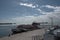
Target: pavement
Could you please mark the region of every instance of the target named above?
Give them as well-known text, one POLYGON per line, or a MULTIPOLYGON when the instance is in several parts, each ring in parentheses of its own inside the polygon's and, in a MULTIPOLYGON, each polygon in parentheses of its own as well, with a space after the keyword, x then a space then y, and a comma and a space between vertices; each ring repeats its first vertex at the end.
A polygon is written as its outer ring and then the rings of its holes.
POLYGON ((45 35, 45 29, 39 29, 31 31, 30 31, 17 34, 5 37, 1 38, 0 39, 1 40, 42 40, 43 38, 44 33, 45 35))

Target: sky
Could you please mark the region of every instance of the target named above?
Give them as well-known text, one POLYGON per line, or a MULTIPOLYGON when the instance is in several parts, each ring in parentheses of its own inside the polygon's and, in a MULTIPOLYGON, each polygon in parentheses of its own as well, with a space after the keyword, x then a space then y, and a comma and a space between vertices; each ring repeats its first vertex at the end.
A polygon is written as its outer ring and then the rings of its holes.
POLYGON ((5 22, 11 22, 19 24, 28 24, 34 22, 51 22, 51 18, 53 18, 54 25, 55 24, 60 24, 60 0, 0 0, 0 23, 5 22))

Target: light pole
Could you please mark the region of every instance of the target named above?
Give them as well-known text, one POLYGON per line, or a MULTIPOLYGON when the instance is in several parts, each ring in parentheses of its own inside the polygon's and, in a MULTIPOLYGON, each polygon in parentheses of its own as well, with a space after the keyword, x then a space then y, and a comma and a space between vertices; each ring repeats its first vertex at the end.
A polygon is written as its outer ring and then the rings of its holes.
POLYGON ((53 17, 49 17, 51 20, 51 27, 53 27, 53 17))

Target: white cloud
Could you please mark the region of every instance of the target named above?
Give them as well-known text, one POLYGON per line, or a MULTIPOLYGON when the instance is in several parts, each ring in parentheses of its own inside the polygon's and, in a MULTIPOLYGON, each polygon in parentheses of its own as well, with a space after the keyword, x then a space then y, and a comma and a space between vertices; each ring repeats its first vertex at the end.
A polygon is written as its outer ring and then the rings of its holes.
POLYGON ((29 1, 27 0, 20 0, 24 2, 29 1))
MULTIPOLYGON (((44 11, 41 13, 46 13, 46 15, 53 17, 58 17, 56 18, 60 17, 60 7, 56 6, 57 7, 52 6, 51 8, 55 10, 51 12, 44 12, 44 11)), ((50 8, 50 7, 49 6, 49 8, 50 8)))
POLYGON ((50 8, 55 10, 60 9, 60 6, 54 6, 48 5, 44 5, 40 7, 45 7, 50 8))
MULTIPOLYGON (((50 22, 51 20, 50 21, 49 17, 53 17, 54 21, 54 24, 60 24, 60 5, 59 7, 57 6, 45 5, 43 6, 49 8, 51 8, 55 10, 51 12, 45 12, 39 8, 36 8, 36 10, 43 14, 44 14, 46 15, 34 16, 29 16, 17 17, 13 18, 10 20, 9 21, 15 22, 19 24, 29 24, 35 21, 41 22, 42 20, 43 22, 46 21, 50 22)), ((26 4, 23 3, 19 5, 27 6, 25 5, 31 5, 26 7, 31 7, 32 9, 33 5, 34 4, 28 4, 24 3, 26 4)), ((35 15, 37 15, 36 13, 35 15)))
POLYGON ((47 14, 52 13, 52 14, 56 13, 60 13, 60 6, 54 6, 48 5, 44 5, 40 7, 43 7, 41 8, 45 7, 49 8, 54 9, 54 11, 48 12, 46 12, 38 8, 37 11, 40 11, 40 13, 45 14, 49 13, 47 14))
POLYGON ((60 6, 53 6, 49 5, 45 5, 40 7, 45 7, 49 8, 54 9, 54 11, 48 12, 46 12, 40 9, 37 9, 37 11, 41 11, 39 12, 46 15, 42 15, 39 17, 45 20, 45 21, 48 20, 49 21, 50 20, 51 21, 49 17, 52 17, 54 21, 54 24, 60 24, 60 6))
POLYGON ((47 14, 48 13, 38 8, 36 8, 36 10, 43 14, 47 14))
POLYGON ((45 22, 49 20, 47 16, 45 15, 41 15, 39 16, 30 16, 18 17, 13 18, 9 20, 4 20, 1 22, 13 22, 19 24, 31 24, 33 22, 45 22))
POLYGON ((56 24, 60 24, 60 6, 54 6, 48 5, 50 6, 45 6, 45 7, 54 9, 54 11, 50 12, 42 12, 47 14, 46 15, 49 17, 52 17, 54 20, 55 25, 56 24))
POLYGON ((35 22, 35 18, 37 17, 31 16, 26 16, 22 17, 16 17, 11 19, 15 21, 14 22, 21 24, 31 24, 34 20, 35 22))
POLYGON ((37 8, 36 10, 38 11, 42 11, 42 10, 37 8))
POLYGON ((20 3, 21 6, 32 7, 30 8, 35 8, 39 5, 34 5, 30 3, 20 3))
POLYGON ((40 7, 45 7, 55 9, 55 6, 48 5, 44 5, 40 7))

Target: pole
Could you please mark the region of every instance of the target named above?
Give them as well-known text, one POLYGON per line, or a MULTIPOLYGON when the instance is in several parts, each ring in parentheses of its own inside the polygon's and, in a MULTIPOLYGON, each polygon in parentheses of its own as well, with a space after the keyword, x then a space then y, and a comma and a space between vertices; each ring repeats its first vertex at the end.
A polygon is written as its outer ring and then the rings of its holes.
POLYGON ((50 17, 51 21, 51 27, 53 27, 53 19, 54 18, 50 17))

